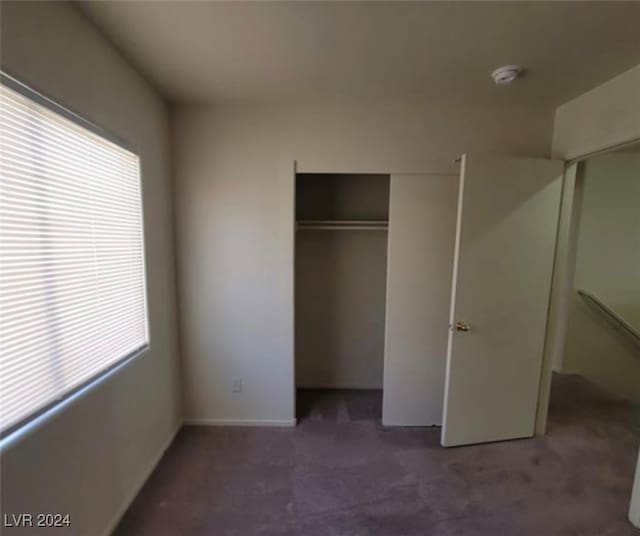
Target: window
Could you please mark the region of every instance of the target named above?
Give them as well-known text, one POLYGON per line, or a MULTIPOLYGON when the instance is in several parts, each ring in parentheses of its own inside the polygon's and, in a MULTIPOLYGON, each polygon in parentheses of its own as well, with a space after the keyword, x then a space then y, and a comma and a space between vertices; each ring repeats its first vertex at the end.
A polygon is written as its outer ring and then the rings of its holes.
POLYGON ((4 436, 85 386, 100 374, 138 353, 148 346, 139 156, 99 134, 97 128, 3 74, 0 86, 0 431, 4 436))

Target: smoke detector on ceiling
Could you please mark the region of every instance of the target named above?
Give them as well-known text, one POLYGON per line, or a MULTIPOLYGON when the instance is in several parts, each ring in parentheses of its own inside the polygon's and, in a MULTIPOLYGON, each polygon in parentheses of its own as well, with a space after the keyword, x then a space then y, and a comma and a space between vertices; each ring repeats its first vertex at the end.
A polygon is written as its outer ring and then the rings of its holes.
POLYGON ((505 85, 510 83, 514 81, 521 76, 523 72, 523 68, 519 66, 515 65, 506 65, 508 66, 503 66, 497 69, 492 73, 492 77, 496 85, 505 85))

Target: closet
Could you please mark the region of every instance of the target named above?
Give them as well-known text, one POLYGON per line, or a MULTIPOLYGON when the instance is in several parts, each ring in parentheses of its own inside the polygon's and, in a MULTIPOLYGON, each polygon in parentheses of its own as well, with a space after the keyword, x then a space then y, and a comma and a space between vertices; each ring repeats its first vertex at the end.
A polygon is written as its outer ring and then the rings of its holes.
MULTIPOLYGON (((332 174, 304 173, 296 175, 295 307, 295 376, 298 392, 323 394, 315 390, 355 389, 381 390, 383 386, 383 371, 385 339, 386 291, 390 176, 380 174, 332 174)), ((373 392, 373 400, 378 399, 376 419, 381 418, 381 396, 373 392)))
MULTIPOLYGON (((534 431, 545 342, 549 297, 562 183, 562 163, 542 159, 484 155, 464 155, 458 171, 370 175, 299 173, 295 177, 295 205, 294 350, 295 380, 297 389, 347 389, 380 393, 377 416, 385 426, 417 426, 442 425, 442 444, 450 446, 532 436, 534 431)), ((349 406, 339 417, 352 418, 349 406)), ((305 417, 296 411, 297 420, 305 417)))
POLYGON ((336 174, 297 172, 295 179, 295 264, 294 295, 296 416, 299 422, 307 417, 313 396, 320 398, 320 405, 330 411, 339 403, 349 418, 381 419, 384 425, 419 426, 442 424, 442 417, 458 185, 458 174, 336 174))

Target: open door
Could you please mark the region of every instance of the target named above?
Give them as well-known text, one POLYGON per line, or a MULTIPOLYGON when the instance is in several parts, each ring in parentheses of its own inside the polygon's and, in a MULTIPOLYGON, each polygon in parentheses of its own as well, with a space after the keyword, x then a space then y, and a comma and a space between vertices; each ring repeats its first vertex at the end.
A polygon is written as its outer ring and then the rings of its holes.
POLYGON ((531 437, 534 432, 560 203, 563 163, 540 159, 501 157, 480 157, 464 155, 461 168, 447 360, 442 439, 443 447, 531 437))

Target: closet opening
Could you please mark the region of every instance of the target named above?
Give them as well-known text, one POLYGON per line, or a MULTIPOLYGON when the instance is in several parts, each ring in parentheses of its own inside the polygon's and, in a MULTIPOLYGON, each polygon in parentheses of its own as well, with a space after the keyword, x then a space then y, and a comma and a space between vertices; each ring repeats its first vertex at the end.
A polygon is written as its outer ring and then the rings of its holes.
POLYGON ((299 424, 307 420, 356 421, 381 421, 385 327, 387 263, 387 234, 389 215, 390 176, 381 174, 338 174, 298 173, 296 177, 295 300, 295 356, 296 416, 299 424))

